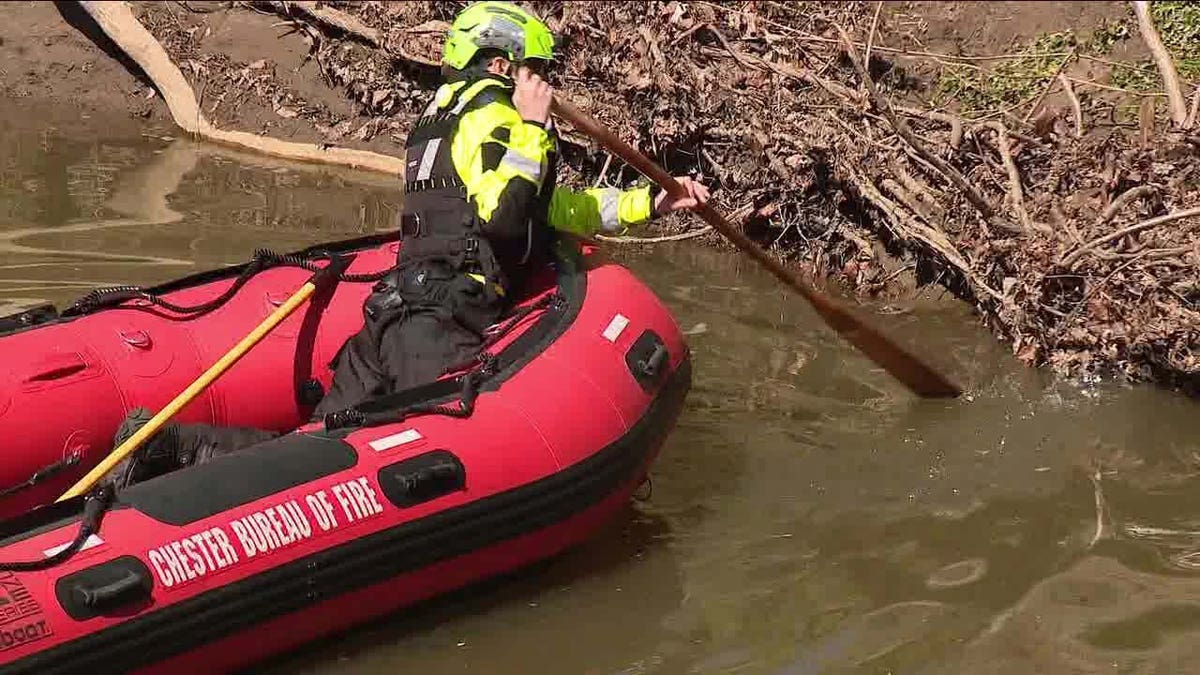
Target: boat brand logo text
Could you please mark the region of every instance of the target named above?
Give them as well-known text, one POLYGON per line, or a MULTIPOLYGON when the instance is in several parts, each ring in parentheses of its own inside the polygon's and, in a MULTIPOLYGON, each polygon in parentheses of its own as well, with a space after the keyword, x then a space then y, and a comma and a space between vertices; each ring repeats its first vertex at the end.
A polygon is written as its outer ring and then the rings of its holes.
POLYGON ((46 637, 52 634, 49 626, 42 617, 41 608, 16 575, 11 572, 0 572, 0 652, 32 641, 46 637))
POLYGON ((368 479, 363 476, 249 514, 149 550, 147 557, 162 587, 172 588, 251 558, 271 552, 328 531, 381 514, 384 509, 368 479))

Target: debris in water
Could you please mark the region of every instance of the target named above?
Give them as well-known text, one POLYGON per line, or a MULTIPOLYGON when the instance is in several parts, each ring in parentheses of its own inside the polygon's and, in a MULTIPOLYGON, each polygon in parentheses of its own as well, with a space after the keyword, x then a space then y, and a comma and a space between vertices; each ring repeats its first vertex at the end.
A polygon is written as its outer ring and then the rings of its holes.
POLYGON ((986 575, 988 568, 986 560, 979 558, 972 558, 944 566, 931 574, 926 580, 926 586, 931 589, 940 590, 955 588, 974 583, 986 575))

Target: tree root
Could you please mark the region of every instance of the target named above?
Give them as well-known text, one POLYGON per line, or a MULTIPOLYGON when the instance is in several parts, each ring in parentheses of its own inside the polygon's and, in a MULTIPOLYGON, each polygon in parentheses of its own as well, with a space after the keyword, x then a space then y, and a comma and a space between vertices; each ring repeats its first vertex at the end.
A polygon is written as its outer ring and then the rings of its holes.
POLYGON ((1072 253, 1064 257, 1060 264, 1064 267, 1069 268, 1085 254, 1090 252, 1097 247, 1119 239, 1125 236, 1163 224, 1184 218, 1200 216, 1200 207, 1196 207, 1179 211, 1148 219, 1088 242, 1072 253))
POLYGON ((288 1, 258 2, 254 4, 268 7, 282 16, 291 16, 293 11, 297 11, 327 28, 331 28, 346 35, 352 36, 374 47, 382 47, 382 42, 378 31, 364 24, 358 19, 336 9, 318 5, 318 2, 289 0, 288 1))
POLYGON ((933 165, 961 190, 968 200, 986 220, 995 222, 1010 231, 1015 230, 1012 226, 1000 221, 992 207, 961 173, 956 170, 927 148, 923 142, 909 129, 906 123, 896 115, 889 101, 879 92, 844 29, 837 25, 843 48, 866 89, 873 104, 884 116, 896 132, 924 159, 933 165))
POLYGON ((894 232, 902 239, 917 241, 938 254, 970 281, 972 286, 998 302, 1004 302, 1003 294, 990 287, 974 273, 969 262, 943 234, 923 224, 910 213, 883 195, 870 180, 850 167, 845 168, 851 183, 863 198, 884 213, 894 232))
POLYGON ((1008 177, 1009 189, 1009 199, 1022 227, 1026 231, 1033 229, 1042 230, 1049 234, 1049 230, 1043 227, 1039 227, 1032 221, 1025 207, 1020 173, 1013 158, 1008 138, 1009 134, 1005 126, 1000 122, 992 122, 987 125, 996 131, 998 149, 1008 177))
POLYGON ((1066 77, 1065 73, 1059 72, 1057 76, 1070 103, 1074 121, 1075 137, 1080 139, 1083 135, 1082 111, 1080 101, 1069 78, 1066 77))
POLYGON ((246 132, 218 129, 203 115, 190 85, 159 43, 136 18, 126 2, 100 2, 88 0, 79 3, 83 10, 94 20, 104 33, 144 71, 162 96, 176 124, 191 135, 202 139, 285 159, 339 165, 402 176, 405 171, 402 158, 362 150, 285 141, 246 132))
POLYGON ((1122 208, 1131 201, 1144 197, 1150 196, 1156 193, 1158 189, 1152 185, 1141 185, 1129 189, 1122 193, 1116 198, 1112 202, 1104 211, 1097 222, 1097 224, 1102 224, 1107 222, 1113 218, 1122 208))
POLYGON ((1198 120, 1198 115, 1200 115, 1200 85, 1197 85, 1192 95, 1190 111, 1186 122, 1184 128, 1189 130, 1195 127, 1198 120))
POLYGON ((714 34, 725 49, 738 63, 746 67, 756 69, 767 69, 787 78, 797 80, 813 86, 817 86, 836 97, 848 103, 857 103, 860 99, 856 92, 840 84, 821 77, 806 68, 798 69, 786 64, 776 63, 742 52, 731 45, 722 33, 714 27, 708 26, 708 30, 714 34))
POLYGON ((1187 106, 1182 93, 1179 77, 1173 61, 1151 19, 1149 4, 1146 0, 1134 0, 1133 5, 1142 37, 1153 56, 1165 86, 1171 117, 1177 127, 1186 128, 1188 116, 1187 106))

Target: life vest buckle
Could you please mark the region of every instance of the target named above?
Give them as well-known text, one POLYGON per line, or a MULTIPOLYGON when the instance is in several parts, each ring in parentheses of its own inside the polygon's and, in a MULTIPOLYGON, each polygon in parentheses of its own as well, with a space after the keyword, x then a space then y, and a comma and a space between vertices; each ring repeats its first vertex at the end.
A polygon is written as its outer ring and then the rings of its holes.
POLYGON ((411 213, 402 213, 400 220, 400 228, 402 236, 409 237, 419 236, 422 232, 421 219, 419 214, 411 213))

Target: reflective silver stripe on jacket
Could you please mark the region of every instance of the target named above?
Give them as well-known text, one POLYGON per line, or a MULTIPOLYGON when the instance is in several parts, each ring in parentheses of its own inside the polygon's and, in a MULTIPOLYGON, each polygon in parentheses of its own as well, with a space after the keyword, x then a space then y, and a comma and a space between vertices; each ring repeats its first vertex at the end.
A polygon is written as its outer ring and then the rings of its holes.
POLYGON ((621 227, 619 219, 619 201, 621 191, 617 188, 605 188, 596 195, 599 203, 600 225, 601 229, 606 232, 614 232, 620 230, 621 227))
POLYGON ((421 157, 417 175, 415 180, 425 180, 429 178, 442 140, 441 138, 433 138, 426 143, 421 157))
POLYGON ((511 149, 507 149, 500 162, 501 166, 506 166, 530 178, 535 182, 540 184, 542 173, 542 166, 541 162, 533 160, 511 149))

